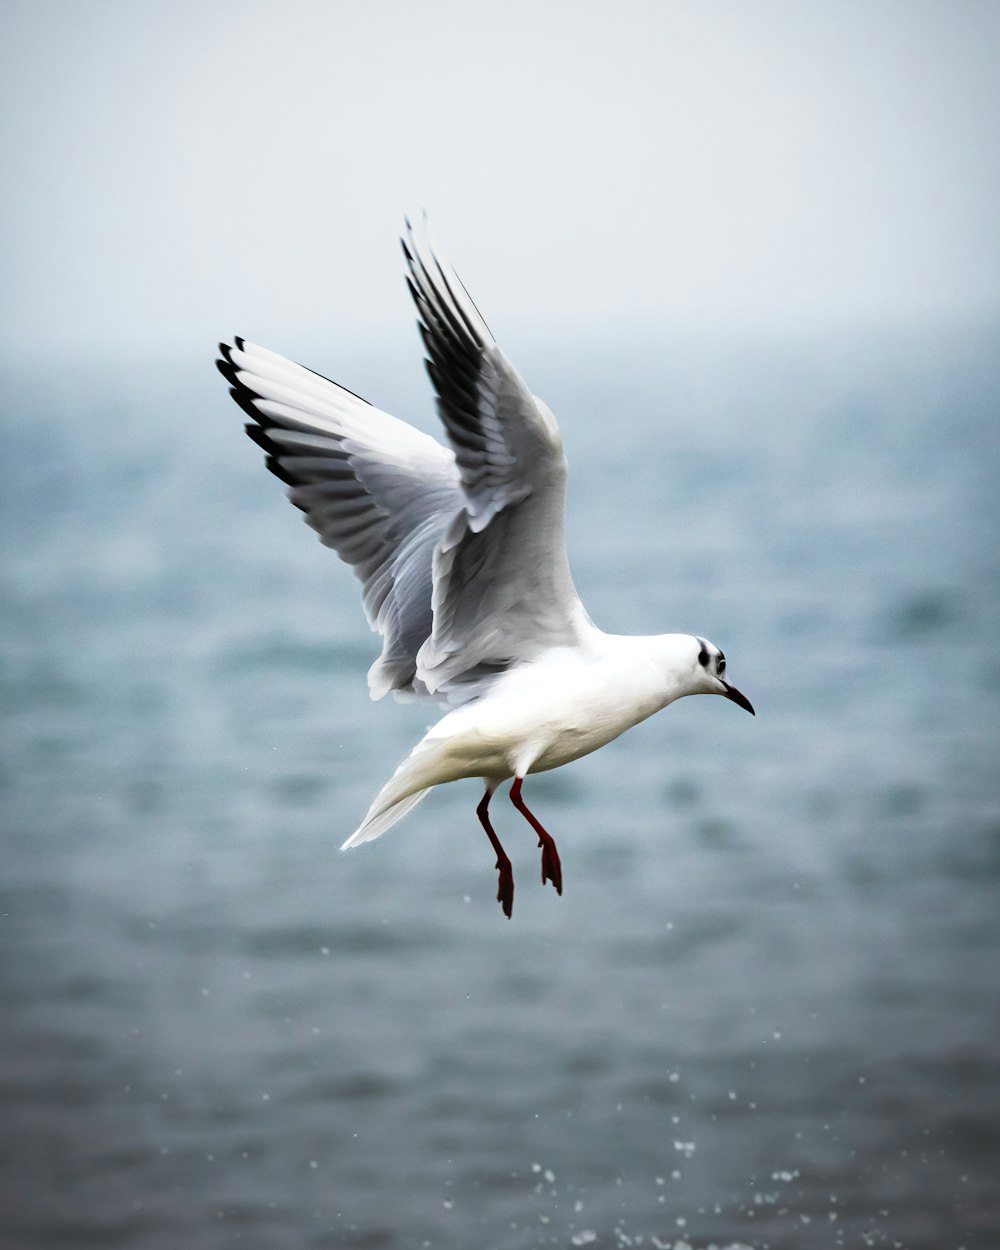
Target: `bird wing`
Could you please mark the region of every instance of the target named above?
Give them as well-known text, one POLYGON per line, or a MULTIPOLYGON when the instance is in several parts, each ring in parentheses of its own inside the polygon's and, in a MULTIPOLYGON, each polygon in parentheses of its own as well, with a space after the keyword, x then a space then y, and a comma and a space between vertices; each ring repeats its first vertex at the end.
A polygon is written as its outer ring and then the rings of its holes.
POLYGON ((237 338, 233 347, 221 343, 217 365, 230 384, 232 396, 252 420, 245 430, 268 454, 267 467, 289 486, 288 496, 327 545, 352 567, 362 583, 365 612, 373 629, 383 635, 383 653, 369 671, 370 694, 377 699, 389 691, 426 693, 416 674, 416 654, 432 631, 432 559, 453 517, 464 507, 465 499, 454 454, 426 434, 380 410, 335 383, 275 353, 237 338))
POLYGON ((544 403, 533 397, 497 344, 461 282, 430 244, 420 248, 408 223, 403 248, 439 414, 454 451, 465 504, 450 520, 432 556, 432 630, 417 654, 417 676, 427 689, 457 699, 474 695, 489 676, 552 646, 576 644, 590 624, 571 579, 564 536, 565 459, 556 420, 544 403))
POLYGON ((267 453, 267 467, 289 486, 289 496, 321 538, 352 566, 362 584, 365 609, 372 628, 384 636, 382 653, 368 674, 373 699, 390 692, 432 694, 456 703, 475 697, 497 673, 552 646, 577 644, 590 622, 572 584, 564 542, 565 459, 556 421, 545 405, 531 395, 498 346, 459 280, 432 248, 419 249, 409 227, 403 246, 438 409, 453 451, 331 381, 275 353, 238 338, 220 346, 219 369, 230 383, 232 396, 251 419, 245 430, 267 453))

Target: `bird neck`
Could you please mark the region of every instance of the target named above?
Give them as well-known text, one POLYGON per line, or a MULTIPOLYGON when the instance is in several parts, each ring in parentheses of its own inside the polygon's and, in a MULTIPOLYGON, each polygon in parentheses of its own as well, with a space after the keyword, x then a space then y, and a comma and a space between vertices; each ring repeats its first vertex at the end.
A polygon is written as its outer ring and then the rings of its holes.
POLYGON ((694 692, 691 687, 692 651, 698 644, 688 635, 668 634, 642 636, 602 634, 599 645, 607 659, 621 669, 623 683, 645 693, 643 701, 651 701, 658 710, 678 698, 694 692))

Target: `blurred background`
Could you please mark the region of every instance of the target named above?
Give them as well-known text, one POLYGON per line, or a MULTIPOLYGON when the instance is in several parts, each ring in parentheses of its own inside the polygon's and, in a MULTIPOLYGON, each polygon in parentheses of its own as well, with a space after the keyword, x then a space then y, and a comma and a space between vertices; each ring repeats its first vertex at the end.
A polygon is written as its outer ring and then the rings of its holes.
POLYGON ((1000 401, 1000 8, 988 3, 389 3, 0 3, 2 420, 0 617, 0 1246, 261 1248, 673 1247, 986 1249, 1000 1244, 1000 824, 997 486, 1000 401), (404 213, 423 210, 503 346, 560 418, 570 460, 570 551, 582 598, 605 630, 699 632, 722 646, 757 720, 718 699, 685 700, 600 753, 529 783, 530 801, 560 843, 566 894, 541 888, 534 838, 505 802, 495 810, 518 885, 513 921, 503 919, 473 782, 446 787, 383 840, 343 856, 336 849, 435 709, 368 702, 364 673, 377 652, 352 577, 283 500, 212 365, 216 340, 240 334, 300 360, 430 431, 436 427, 396 241, 404 213))

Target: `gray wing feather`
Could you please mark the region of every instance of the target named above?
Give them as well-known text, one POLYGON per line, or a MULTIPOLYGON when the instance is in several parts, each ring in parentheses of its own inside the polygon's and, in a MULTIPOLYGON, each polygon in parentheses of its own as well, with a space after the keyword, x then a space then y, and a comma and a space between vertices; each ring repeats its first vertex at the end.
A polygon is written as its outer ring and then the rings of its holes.
POLYGON ((409 229, 402 245, 438 410, 455 453, 466 504, 450 521, 433 559, 433 627, 417 656, 417 675, 428 690, 458 697, 488 674, 551 646, 576 644, 590 623, 573 585, 566 554, 564 531, 565 459, 556 421, 545 405, 533 397, 499 347, 456 275, 431 247, 422 250, 409 229))
POLYGON ((372 628, 383 636, 383 652, 368 674, 373 699, 391 691, 425 693, 416 675, 416 653, 431 632, 433 556, 450 521, 465 502, 453 453, 417 429, 375 408, 343 388, 267 350, 237 339, 235 347, 221 345, 220 370, 231 384, 233 396, 252 420, 246 431, 268 452, 268 467, 289 486, 289 496, 324 542, 350 564, 362 583, 365 610, 372 628))

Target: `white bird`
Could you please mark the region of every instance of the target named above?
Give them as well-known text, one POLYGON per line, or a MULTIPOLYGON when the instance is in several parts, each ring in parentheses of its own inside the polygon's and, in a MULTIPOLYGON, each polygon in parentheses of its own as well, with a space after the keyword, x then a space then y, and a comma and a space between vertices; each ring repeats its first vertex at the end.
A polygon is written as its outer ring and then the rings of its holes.
POLYGON ((605 634, 592 623, 573 585, 564 542, 565 457, 555 417, 528 389, 500 349, 461 282, 429 242, 419 247, 407 221, 403 249, 429 374, 450 448, 371 405, 334 382, 241 338, 220 346, 219 368, 251 422, 245 430, 268 454, 267 467, 287 484, 289 496, 321 538, 358 574, 369 624, 383 637, 382 653, 367 674, 371 697, 427 695, 452 706, 394 772, 343 849, 377 838, 416 806, 432 787, 462 778, 482 778, 486 787, 476 813, 497 855, 498 900, 510 918, 514 891, 511 863, 491 824, 488 807, 496 787, 513 777, 510 799, 536 832, 542 852, 542 878, 562 893, 561 863, 554 841, 522 799, 522 783, 529 774, 557 768, 597 749, 683 695, 720 694, 754 714, 749 700, 725 679, 725 656, 707 640, 687 634, 627 636, 605 634))

